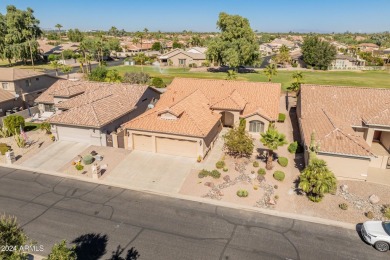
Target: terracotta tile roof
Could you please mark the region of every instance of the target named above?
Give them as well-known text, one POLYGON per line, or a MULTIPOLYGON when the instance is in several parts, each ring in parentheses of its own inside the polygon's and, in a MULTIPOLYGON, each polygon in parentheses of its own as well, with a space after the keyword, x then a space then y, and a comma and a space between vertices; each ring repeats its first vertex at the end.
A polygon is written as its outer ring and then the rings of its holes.
POLYGON ((206 55, 204 53, 200 53, 188 52, 182 49, 175 49, 171 51, 160 56, 159 59, 169 59, 179 54, 183 54, 195 60, 201 60, 206 59, 206 55))
POLYGON ((313 85, 302 84, 300 93, 301 113, 300 121, 306 145, 310 144, 311 132, 315 132, 317 141, 320 145, 320 151, 339 154, 363 156, 372 156, 370 148, 363 138, 353 131, 352 126, 364 126, 364 124, 377 124, 390 126, 390 118, 389 114, 390 104, 390 89, 363 88, 355 87, 329 86, 313 85))
POLYGON ((279 112, 279 105, 281 86, 279 83, 261 83, 236 81, 179 78, 175 78, 154 108, 125 124, 126 128, 132 129, 170 133, 200 137, 205 137, 220 119, 221 115, 217 112, 212 111, 213 106, 222 107, 227 110, 237 110, 241 109, 242 117, 247 117, 253 114, 257 113, 270 120, 276 120, 279 112), (170 113, 178 118, 171 120, 160 117, 165 113, 170 113))
POLYGON ((61 79, 57 81, 44 92, 35 100, 37 103, 54 104, 54 97, 71 97, 76 95, 81 94, 87 90, 93 89, 99 86, 96 82, 78 81, 74 81, 61 79))
POLYGON ((15 97, 15 95, 8 91, 1 89, 0 90, 0 102, 2 102, 14 99, 15 97))
POLYGON ((49 122, 56 124, 73 125, 99 128, 128 113, 137 107, 135 106, 144 93, 149 88, 147 86, 112 83, 108 83, 92 82, 97 86, 93 89, 88 90, 84 93, 59 104, 62 108, 67 107, 67 110, 57 114, 50 118, 49 122))
POLYGON ((33 77, 45 75, 45 73, 40 72, 27 69, 9 68, 0 68, 0 81, 9 81, 9 82, 18 80, 31 78, 33 77))

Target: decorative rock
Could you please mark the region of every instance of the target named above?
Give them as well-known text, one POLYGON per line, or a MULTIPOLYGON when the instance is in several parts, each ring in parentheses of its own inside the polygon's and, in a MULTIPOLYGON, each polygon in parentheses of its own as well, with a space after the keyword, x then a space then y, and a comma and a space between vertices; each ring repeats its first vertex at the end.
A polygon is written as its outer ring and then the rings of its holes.
POLYGON ((230 176, 228 175, 227 175, 223 177, 223 180, 226 182, 231 182, 230 176))
POLYGON ((257 178, 258 181, 261 182, 265 180, 265 177, 262 175, 258 175, 257 178))
POLYGON ((267 203, 269 204, 267 205, 276 205, 276 201, 274 199, 270 198, 267 203))
POLYGON ((214 183, 210 182, 205 182, 205 184, 204 185, 208 187, 213 188, 215 187, 214 183))
POLYGON ((348 192, 348 185, 344 184, 340 186, 341 191, 344 192, 348 192))
POLYGON ((373 204, 377 204, 380 200, 378 196, 374 194, 372 194, 369 198, 370 203, 373 204))
POLYGON ((218 190, 217 193, 218 196, 224 196, 223 192, 220 190, 218 190))

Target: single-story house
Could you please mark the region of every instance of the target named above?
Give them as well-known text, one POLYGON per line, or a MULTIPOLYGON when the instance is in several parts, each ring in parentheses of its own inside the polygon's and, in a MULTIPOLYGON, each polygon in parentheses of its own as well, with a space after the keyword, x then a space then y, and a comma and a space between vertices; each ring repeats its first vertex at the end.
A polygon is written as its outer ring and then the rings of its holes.
POLYGON ((310 145, 313 132, 318 150, 317 157, 325 160, 330 168, 338 178, 358 179, 365 180, 370 168, 388 169, 390 175, 390 89, 315 85, 303 84, 298 97, 297 112, 302 140, 305 147, 305 160, 308 164, 309 154, 307 149, 310 145))
MULTIPOLYGON (((56 82, 59 78, 48 75, 44 73, 27 69, 7 68, 0 68, 0 83, 1 89, 5 91, 10 93, 15 100, 20 100, 21 102, 18 101, 18 106, 22 106, 24 108, 34 106, 35 100, 39 95, 56 82)), ((5 107, 1 108, 4 111, 1 113, 5 113, 5 107)), ((9 94, 7 97, 11 97, 9 94)))
POLYGON ((330 69, 340 69, 347 70, 360 69, 365 66, 365 60, 361 59, 358 57, 353 57, 348 55, 338 54, 337 54, 335 58, 335 60, 333 60, 330 66, 330 69))
POLYGON ((359 52, 360 51, 365 52, 371 52, 379 50, 379 46, 377 44, 371 43, 362 43, 358 45, 359 52))
POLYGON ((65 97, 67 93, 76 93, 77 86, 61 89, 53 94, 56 111, 54 115, 48 120, 52 126, 52 131, 57 140, 66 140, 100 146, 107 146, 110 138, 109 134, 118 130, 122 124, 136 117, 146 111, 149 107, 154 105, 159 98, 160 92, 151 87, 140 85, 133 85, 120 83, 80 82, 88 85, 83 87, 79 87, 79 91, 85 91, 71 98, 65 97), (57 103, 57 98, 61 99, 57 103))
POLYGON ((195 52, 193 49, 191 52, 183 50, 184 49, 175 49, 158 57, 161 64, 167 66, 185 67, 192 66, 194 63, 196 67, 200 67, 206 60, 206 55, 205 53, 201 53, 195 52))
POLYGON ((246 120, 246 130, 257 138, 267 129, 270 122, 275 122, 278 118, 281 89, 280 83, 266 83, 186 78, 175 78, 154 108, 147 111, 143 114, 123 125, 127 132, 129 149, 196 158, 204 158, 213 145, 223 126, 230 127, 237 126, 241 118, 246 120))

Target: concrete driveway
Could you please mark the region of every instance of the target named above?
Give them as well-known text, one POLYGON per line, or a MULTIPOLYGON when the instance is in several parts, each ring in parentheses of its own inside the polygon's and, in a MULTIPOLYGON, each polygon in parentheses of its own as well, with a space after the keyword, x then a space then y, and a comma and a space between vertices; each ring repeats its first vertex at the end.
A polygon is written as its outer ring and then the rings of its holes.
POLYGON ((113 184, 117 184, 133 186, 143 189, 152 190, 163 192, 178 192, 193 166, 196 162, 196 159, 184 157, 174 156, 138 151, 132 151, 119 165, 114 168, 108 176, 106 176, 104 180, 113 184))
POLYGON ((37 154, 32 157, 21 164, 23 166, 34 168, 40 168, 38 169, 57 171, 76 156, 86 149, 90 145, 81 143, 66 141, 59 141, 52 144, 37 154))

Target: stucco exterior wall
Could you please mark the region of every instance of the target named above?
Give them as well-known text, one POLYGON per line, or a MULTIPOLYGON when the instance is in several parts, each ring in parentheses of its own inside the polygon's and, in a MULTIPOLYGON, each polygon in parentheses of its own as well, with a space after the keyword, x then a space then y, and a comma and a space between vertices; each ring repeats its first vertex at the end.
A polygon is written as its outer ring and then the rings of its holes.
POLYGON ((335 155, 325 154, 317 153, 317 158, 325 160, 330 170, 334 173, 337 178, 365 180, 367 178, 368 168, 370 163, 370 159, 357 158, 351 157, 341 156, 335 155))
POLYGON ((172 66, 184 66, 179 64, 179 59, 183 59, 187 62, 185 62, 185 67, 188 67, 189 65, 190 64, 195 63, 198 67, 202 65, 202 62, 205 62, 205 60, 197 60, 193 59, 190 57, 182 53, 180 53, 168 59, 172 62, 172 66))
POLYGON ((32 105, 33 107, 34 101, 41 93, 52 85, 58 80, 57 78, 45 75, 41 75, 43 76, 39 76, 28 79, 19 80, 14 82, 14 92, 22 96, 23 96, 24 101, 28 103, 31 107, 32 105))
POLYGON ((385 148, 390 152, 390 131, 388 132, 382 132, 381 136, 380 141, 385 148))
MULTIPOLYGON (((260 122, 264 123, 264 132, 267 131, 268 128, 270 123, 268 120, 263 117, 259 115, 252 115, 252 116, 245 118, 246 122, 246 130, 249 131, 249 127, 250 121, 262 121, 260 122)), ((257 133, 249 132, 250 134, 254 135, 258 135, 261 133, 257 133)))

